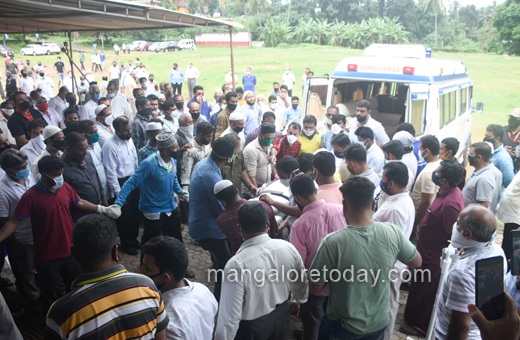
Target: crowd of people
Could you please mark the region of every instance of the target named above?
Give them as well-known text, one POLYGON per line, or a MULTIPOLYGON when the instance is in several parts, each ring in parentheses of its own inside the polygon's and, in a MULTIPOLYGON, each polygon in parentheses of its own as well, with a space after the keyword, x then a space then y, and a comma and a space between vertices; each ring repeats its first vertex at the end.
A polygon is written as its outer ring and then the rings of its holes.
MULTIPOLYGON (((76 80, 65 74, 60 58, 53 67, 60 77, 56 93, 44 70, 22 63, 21 68, 7 72, 6 99, 1 105, 0 134, 0 239, 7 252, 19 293, 29 302, 25 305, 46 314, 46 339, 111 338, 172 339, 287 339, 292 318, 301 317, 303 328, 294 332, 295 339, 392 339, 402 290, 409 290, 401 332, 423 336, 428 329, 441 277, 440 257, 450 243, 460 254, 445 283, 436 307, 435 339, 518 339, 520 326, 514 299, 506 295, 506 327, 487 321, 475 306, 475 261, 502 255, 508 293, 520 303, 516 276, 507 271, 510 254, 510 232, 520 226, 518 207, 520 192, 519 156, 520 108, 511 110, 507 126, 491 124, 465 152, 472 170, 468 175, 459 160, 463 146, 455 137, 440 139, 432 135, 417 136, 412 124, 400 123, 391 139, 380 122, 371 117, 370 101, 357 101, 356 116, 346 119, 335 106, 328 107, 323 122, 311 114, 303 117, 289 67, 267 97, 256 93, 257 79, 248 67, 241 86, 233 89, 238 77, 230 71, 222 87, 213 92, 214 101, 206 99, 204 87, 197 83, 200 73, 190 61, 186 70, 173 63, 168 82, 159 84, 140 62, 112 62, 107 71, 103 65, 76 80), (215 281, 214 292, 194 279, 181 231, 187 226, 189 237, 210 255, 213 266, 206 279, 215 281), (118 261, 121 252, 140 257, 140 273, 130 273, 118 261), (505 224, 503 247, 496 245, 497 217, 505 224), (67 293, 60 297, 56 286, 61 275, 67 293), (108 72, 98 84, 91 76, 95 71, 108 72), (189 86, 189 99, 182 96, 182 83, 189 86), (145 230, 139 239, 140 225, 145 230)), ((0 305, 0 331, 10 339, 22 339, 2 298, 0 305)), ((313 74, 308 68, 303 80, 313 74)), ((2 285, 12 284, 4 277, 2 285)))

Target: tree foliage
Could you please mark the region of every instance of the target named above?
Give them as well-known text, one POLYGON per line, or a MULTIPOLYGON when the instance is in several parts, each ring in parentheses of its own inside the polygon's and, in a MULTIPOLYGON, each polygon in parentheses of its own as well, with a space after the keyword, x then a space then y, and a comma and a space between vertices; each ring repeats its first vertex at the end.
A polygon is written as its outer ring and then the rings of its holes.
POLYGON ((510 53, 520 55, 520 0, 508 0, 496 8, 496 14, 493 21, 494 26, 497 30, 500 38, 503 42, 505 49, 510 53))

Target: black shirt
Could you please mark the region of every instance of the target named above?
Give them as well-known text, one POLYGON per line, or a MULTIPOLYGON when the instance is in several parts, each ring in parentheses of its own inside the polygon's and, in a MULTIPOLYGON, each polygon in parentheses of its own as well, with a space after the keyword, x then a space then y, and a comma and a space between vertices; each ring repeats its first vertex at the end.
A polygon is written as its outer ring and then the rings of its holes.
POLYGON ((11 77, 6 79, 6 92, 13 92, 13 93, 18 91, 17 85, 15 77, 11 76, 11 77))
POLYGON ((64 72, 63 70, 65 65, 64 64, 62 61, 58 61, 53 65, 57 68, 57 72, 59 73, 63 73, 64 72))
MULTIPOLYGON (((97 205, 101 203, 101 199, 104 195, 104 189, 99 177, 91 155, 87 152, 85 159, 85 168, 83 168, 78 165, 71 159, 67 155, 65 151, 61 158, 65 165, 63 175, 64 181, 68 183, 76 192, 81 198, 93 204, 97 205)), ((73 221, 76 221, 83 216, 87 215, 88 213, 72 206, 70 210, 73 221)))
MULTIPOLYGON (((10 117, 7 124, 10 131, 13 137, 22 136, 20 135, 25 135, 27 140, 31 139, 28 133, 28 125, 31 121, 22 114, 17 109, 14 114, 10 117)), ((40 112, 36 110, 31 107, 29 110, 32 115, 33 119, 38 119, 43 121, 46 126, 47 124, 40 112)))

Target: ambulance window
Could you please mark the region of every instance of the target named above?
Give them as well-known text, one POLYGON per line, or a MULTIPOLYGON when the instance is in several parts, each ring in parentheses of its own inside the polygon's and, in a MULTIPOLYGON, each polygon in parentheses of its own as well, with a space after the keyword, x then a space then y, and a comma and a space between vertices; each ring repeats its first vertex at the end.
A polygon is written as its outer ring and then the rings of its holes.
POLYGON ((446 109, 445 103, 445 99, 446 95, 440 95, 439 98, 439 117, 440 121, 439 128, 443 128, 444 126, 445 118, 445 107, 446 109))
POLYGON ((462 114, 466 112, 467 102, 467 88, 464 88, 459 90, 460 94, 460 114, 462 114))
POLYGON ((454 91, 449 93, 450 103, 450 110, 449 123, 457 117, 456 109, 457 111, 456 98, 456 91, 454 91))
POLYGON ((397 83, 392 83, 391 86, 390 95, 392 96, 396 96, 397 92, 397 83))
POLYGON ((369 84, 367 89, 367 93, 366 97, 369 98, 371 98, 373 93, 374 87, 374 83, 370 83, 372 84, 369 84))
POLYGON ((414 126, 417 135, 421 135, 424 131, 425 125, 426 100, 412 100, 411 121, 410 123, 414 126))

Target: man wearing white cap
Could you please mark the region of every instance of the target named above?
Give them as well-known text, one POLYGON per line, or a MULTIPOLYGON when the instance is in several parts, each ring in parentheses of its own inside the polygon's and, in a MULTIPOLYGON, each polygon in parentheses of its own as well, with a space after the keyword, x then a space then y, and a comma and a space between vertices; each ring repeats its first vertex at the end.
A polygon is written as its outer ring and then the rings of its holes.
POLYGON ((412 173, 414 181, 417 174, 417 164, 418 166, 417 160, 413 152, 413 144, 415 141, 414 137, 408 132, 403 130, 398 132, 393 136, 393 140, 399 140, 403 145, 404 149, 404 153, 402 157, 402 163, 403 161, 412 173))
POLYGON ((35 159, 31 166, 31 172, 37 181, 40 177, 38 167, 38 163, 40 159, 46 156, 50 155, 58 157, 62 157, 62 152, 65 148, 66 145, 64 137, 64 134, 60 128, 52 125, 49 125, 44 128, 43 133, 43 138, 46 148, 43 152, 39 157, 35 159))
POLYGON ((141 164, 141 162, 153 154, 157 153, 157 147, 156 136, 163 133, 163 128, 162 121, 157 118, 153 118, 147 125, 146 129, 146 133, 148 138, 148 142, 145 147, 141 148, 138 153, 138 164, 141 164))
POLYGON ((114 130, 112 124, 114 117, 111 112, 111 107, 104 104, 98 106, 95 110, 96 120, 96 124, 98 128, 99 139, 99 143, 101 148, 109 138, 114 134, 114 130))
POLYGON ((228 134, 234 134, 240 139, 241 143, 241 149, 242 151, 245 145, 245 139, 243 129, 244 131, 245 122, 245 118, 241 112, 236 111, 231 114, 229 118, 230 122, 230 126, 222 133, 221 137, 223 137, 228 134))
POLYGON ((187 197, 188 193, 183 191, 177 179, 176 156, 179 150, 178 144, 173 133, 160 133, 156 136, 158 151, 153 155, 143 160, 133 175, 124 184, 115 202, 116 205, 123 207, 125 200, 131 192, 140 187, 140 193, 139 210, 143 212, 144 216, 144 224, 145 230, 140 243, 144 244, 154 237, 160 236, 161 232, 165 236, 170 236, 176 238, 182 242, 181 224, 180 213, 175 201, 173 193, 187 197))

